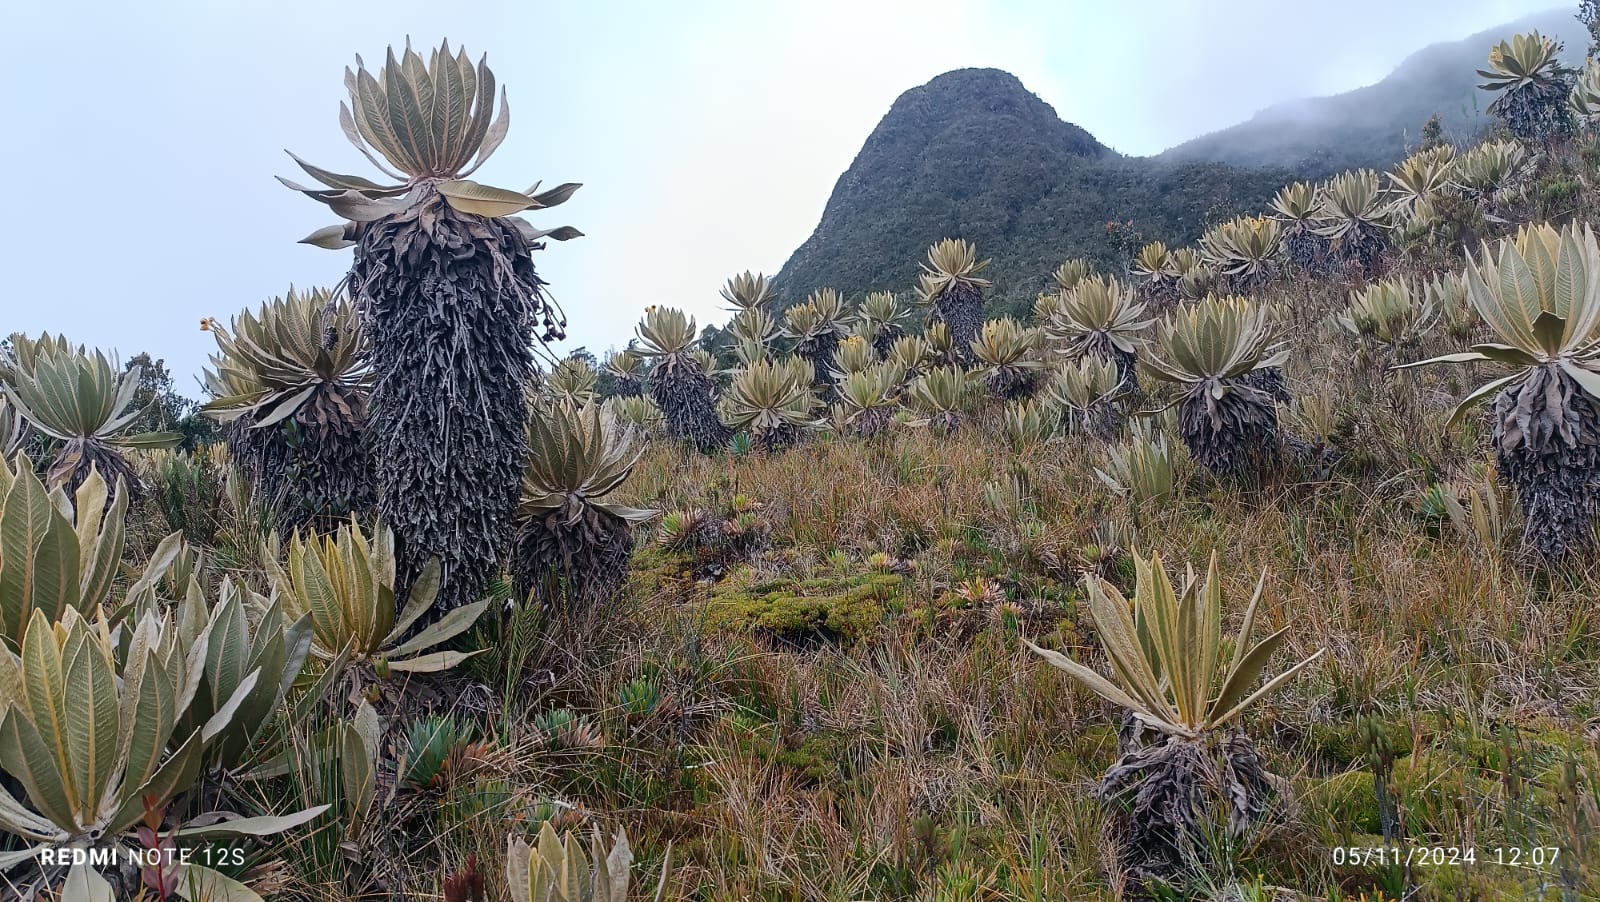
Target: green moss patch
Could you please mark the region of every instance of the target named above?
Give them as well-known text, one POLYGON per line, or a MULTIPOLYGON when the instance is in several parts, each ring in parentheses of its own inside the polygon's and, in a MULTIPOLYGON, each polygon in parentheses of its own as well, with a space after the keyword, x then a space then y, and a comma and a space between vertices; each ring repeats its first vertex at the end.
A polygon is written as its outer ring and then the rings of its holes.
POLYGON ((707 621, 713 628, 764 632, 789 638, 823 637, 855 640, 874 632, 890 613, 903 608, 904 576, 878 572, 799 579, 757 580, 749 568, 739 568, 710 594, 707 621))

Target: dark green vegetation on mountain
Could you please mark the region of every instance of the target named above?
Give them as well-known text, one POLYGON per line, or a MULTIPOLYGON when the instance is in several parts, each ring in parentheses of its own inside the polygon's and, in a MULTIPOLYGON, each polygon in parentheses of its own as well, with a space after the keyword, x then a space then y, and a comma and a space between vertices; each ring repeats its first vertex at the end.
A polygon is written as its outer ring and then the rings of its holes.
POLYGON ((1115 154, 1082 129, 1060 120, 1053 109, 1008 73, 989 68, 949 72, 903 94, 876 128, 834 189, 817 229, 787 262, 776 279, 783 299, 798 299, 828 284, 851 294, 875 290, 905 291, 916 281, 917 262, 931 243, 954 234, 973 242, 994 262, 987 272, 994 284, 990 312, 1021 312, 1044 287, 1048 274, 1067 256, 1086 256, 1104 265, 1125 261, 1125 250, 1106 229, 1107 222, 1132 220, 1146 238, 1181 243, 1197 238, 1208 222, 1262 207, 1291 175, 1284 171, 1247 171, 1211 163, 1169 165, 1115 154))
POLYGON ((1415 53, 1380 83, 1343 94, 1275 106, 1238 125, 1185 143, 1152 158, 1127 157, 1110 150, 1082 128, 1062 121, 1052 108, 1006 71, 973 68, 946 73, 899 96, 838 181, 815 231, 792 255, 775 279, 784 301, 796 301, 818 287, 832 286, 852 297, 874 290, 907 291, 916 279, 916 261, 930 244, 953 235, 974 242, 992 261, 991 315, 1023 313, 1061 260, 1077 256, 1120 268, 1144 241, 1160 240, 1174 246, 1196 240, 1207 226, 1244 212, 1261 212, 1277 189, 1293 179, 1320 179, 1347 168, 1387 168, 1420 145, 1422 125, 1437 112, 1447 140, 1462 142, 1481 136, 1490 124, 1476 72, 1491 44, 1508 35, 1535 29, 1567 41, 1566 62, 1581 63, 1587 40, 1583 26, 1564 7, 1454 42, 1433 45, 1415 53), (1106 224, 1131 222, 1135 233, 1108 230, 1106 224))

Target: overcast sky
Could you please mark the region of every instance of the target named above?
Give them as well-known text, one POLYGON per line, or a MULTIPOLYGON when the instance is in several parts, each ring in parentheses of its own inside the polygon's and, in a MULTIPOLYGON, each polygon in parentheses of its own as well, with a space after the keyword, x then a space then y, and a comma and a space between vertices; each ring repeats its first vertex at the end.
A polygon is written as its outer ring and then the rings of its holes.
POLYGON ((444 37, 488 58, 511 101, 510 136, 478 177, 513 188, 577 180, 585 185, 566 205, 532 218, 539 227, 575 224, 587 237, 547 248, 536 261, 572 323, 566 349, 583 345, 597 353, 626 342, 643 307, 654 302, 685 307, 702 322, 722 320, 717 290, 726 276, 746 268, 774 273, 815 226, 835 181, 897 95, 949 69, 985 65, 1010 70, 1061 114, 1123 153, 1147 154, 1248 117, 1271 103, 1368 85, 1428 42, 1456 39, 1552 6, 1550 0, 1353 0, 1332 4, 1253 0, 923 0, 913 3, 866 0, 632 2, 279 0, 275 2, 8 0, 0 12, 12 49, 0 57, 7 139, 0 143, 0 166, 11 175, 10 202, 0 230, 6 284, 0 290, 0 331, 64 331, 77 342, 167 358, 186 394, 213 345, 197 324, 202 316, 226 317, 294 285, 331 284, 348 268, 350 251, 328 252, 294 242, 333 219, 323 207, 280 186, 272 175, 299 176, 284 147, 327 169, 374 175, 337 125, 343 70, 358 52, 375 65, 390 43, 430 48, 444 37))

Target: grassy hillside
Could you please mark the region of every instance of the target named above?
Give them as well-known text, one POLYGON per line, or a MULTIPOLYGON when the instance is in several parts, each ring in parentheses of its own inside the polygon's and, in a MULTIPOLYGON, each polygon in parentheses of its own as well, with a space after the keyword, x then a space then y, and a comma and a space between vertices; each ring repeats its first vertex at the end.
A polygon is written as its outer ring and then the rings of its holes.
POLYGON ((1479 89, 1475 70, 1483 67, 1489 47, 1513 34, 1534 30, 1566 41, 1565 61, 1581 66, 1589 38, 1570 8, 1559 8, 1491 29, 1458 41, 1432 45, 1412 55, 1379 83, 1334 96, 1293 101, 1266 109, 1246 122, 1184 142, 1154 158, 1170 162, 1208 160, 1248 167, 1274 166, 1291 168, 1303 178, 1320 178, 1348 168, 1387 168, 1417 146, 1421 127, 1432 115, 1439 114, 1448 140, 1472 141, 1493 124, 1484 110, 1492 98, 1479 89))

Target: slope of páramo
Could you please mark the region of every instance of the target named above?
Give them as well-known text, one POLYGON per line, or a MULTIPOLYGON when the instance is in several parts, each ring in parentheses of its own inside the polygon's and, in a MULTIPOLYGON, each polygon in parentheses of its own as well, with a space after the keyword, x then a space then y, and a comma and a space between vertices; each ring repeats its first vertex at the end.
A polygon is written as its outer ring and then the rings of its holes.
POLYGON ((818 287, 835 287, 853 297, 870 290, 910 291, 929 245, 947 236, 967 239, 994 262, 983 275, 993 281, 989 314, 1025 312, 1058 264, 1070 256, 1086 256, 1105 267, 1121 260, 1106 231, 1106 223, 1132 221, 1146 239, 1182 243, 1197 239, 1206 224, 1244 211, 1260 209, 1289 175, 1283 171, 1246 171, 1215 163, 1167 163, 1118 155, 1081 128, 1066 122, 1011 74, 996 69, 967 69, 948 72, 899 96, 835 186, 816 230, 786 263, 775 280, 784 303, 793 303, 818 287))
POLYGON ((1490 48, 1513 35, 1535 30, 1565 42, 1564 62, 1581 67, 1589 37, 1569 6, 1540 13, 1456 41, 1433 44, 1411 55, 1380 82, 1338 95, 1292 101, 1268 108, 1243 123, 1184 142, 1155 157, 1166 162, 1217 161, 1245 167, 1274 166, 1291 168, 1302 179, 1320 179, 1351 168, 1387 168, 1417 147, 1423 122, 1438 113, 1447 140, 1470 144, 1494 124, 1485 109, 1494 98, 1478 88, 1490 48))

